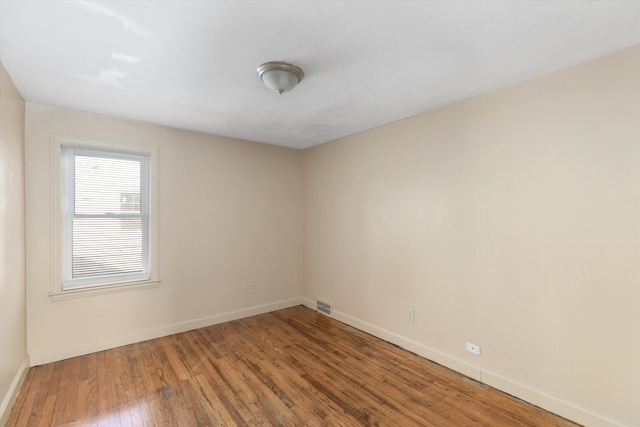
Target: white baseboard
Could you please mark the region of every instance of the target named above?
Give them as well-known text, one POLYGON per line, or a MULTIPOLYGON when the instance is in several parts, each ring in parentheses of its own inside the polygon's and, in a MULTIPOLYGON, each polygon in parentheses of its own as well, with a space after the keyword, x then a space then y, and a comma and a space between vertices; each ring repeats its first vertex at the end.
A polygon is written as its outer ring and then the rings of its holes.
MULTIPOLYGON (((341 312, 333 310, 331 316, 337 320, 391 343, 399 346, 414 353, 460 373, 553 413, 580 424, 593 427, 625 427, 624 423, 617 421, 576 404, 556 397, 488 371, 478 366, 473 365, 445 353, 399 335, 341 312)), ((303 297, 303 305, 315 310, 316 302, 303 297)))
POLYGON ((522 400, 533 404, 558 415, 582 425, 593 427, 625 427, 627 424, 605 416, 575 403, 558 398, 547 393, 519 383, 488 371, 482 371, 482 382, 504 392, 517 397, 522 400))
POLYGON ((31 366, 35 366, 118 347, 121 346, 153 339, 225 322, 265 313, 302 304, 302 298, 294 298, 244 309, 191 320, 161 327, 107 338, 96 341, 30 354, 31 366))
POLYGON ((16 401, 23 383, 30 367, 30 361, 28 356, 26 356, 19 368, 0 406, 0 426, 5 426, 8 420, 11 411, 16 401))

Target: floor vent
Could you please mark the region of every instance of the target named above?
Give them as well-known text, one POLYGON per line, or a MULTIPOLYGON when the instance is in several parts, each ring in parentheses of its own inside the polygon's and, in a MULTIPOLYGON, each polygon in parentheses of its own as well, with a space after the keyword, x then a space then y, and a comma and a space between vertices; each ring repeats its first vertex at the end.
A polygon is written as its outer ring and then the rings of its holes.
POLYGON ((317 311, 327 315, 331 315, 331 311, 332 309, 331 304, 323 301, 317 300, 317 311))

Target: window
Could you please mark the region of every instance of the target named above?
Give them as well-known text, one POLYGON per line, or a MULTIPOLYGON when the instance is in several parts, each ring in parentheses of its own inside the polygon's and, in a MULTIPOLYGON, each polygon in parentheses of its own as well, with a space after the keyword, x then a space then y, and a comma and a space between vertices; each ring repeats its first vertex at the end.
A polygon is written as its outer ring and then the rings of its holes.
POLYGON ((57 262, 61 270, 52 289, 52 296, 70 291, 93 290, 97 288, 121 288, 125 285, 147 284, 155 280, 155 257, 154 242, 155 220, 152 207, 155 186, 152 178, 153 150, 136 150, 111 144, 89 143, 84 144, 70 143, 68 139, 54 138, 54 152, 58 158, 57 179, 59 186, 57 218, 59 256, 57 262))

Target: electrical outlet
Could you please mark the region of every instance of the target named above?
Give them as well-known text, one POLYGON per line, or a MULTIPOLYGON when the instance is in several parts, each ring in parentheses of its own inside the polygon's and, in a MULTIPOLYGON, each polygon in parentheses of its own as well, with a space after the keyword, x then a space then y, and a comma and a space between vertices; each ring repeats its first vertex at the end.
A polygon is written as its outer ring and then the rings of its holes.
POLYGON ((409 322, 415 322, 415 312, 413 308, 407 308, 406 316, 406 320, 409 322))
POLYGON ((250 284, 249 287, 249 293, 256 293, 256 285, 254 284, 250 284))
POLYGON ((470 342, 466 342, 465 348, 466 350, 479 356, 481 352, 481 349, 479 345, 474 344, 470 342))

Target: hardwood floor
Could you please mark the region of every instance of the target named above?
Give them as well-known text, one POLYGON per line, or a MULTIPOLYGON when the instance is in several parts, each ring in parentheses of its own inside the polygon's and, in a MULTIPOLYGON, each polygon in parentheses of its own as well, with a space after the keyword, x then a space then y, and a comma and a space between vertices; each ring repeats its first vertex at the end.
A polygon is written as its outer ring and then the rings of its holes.
POLYGON ((300 306, 31 368, 10 416, 8 426, 363 426, 576 426, 571 422, 445 368, 306 308, 300 306))

